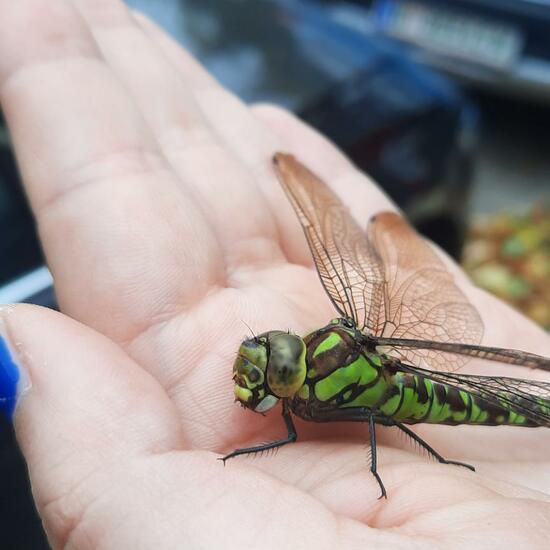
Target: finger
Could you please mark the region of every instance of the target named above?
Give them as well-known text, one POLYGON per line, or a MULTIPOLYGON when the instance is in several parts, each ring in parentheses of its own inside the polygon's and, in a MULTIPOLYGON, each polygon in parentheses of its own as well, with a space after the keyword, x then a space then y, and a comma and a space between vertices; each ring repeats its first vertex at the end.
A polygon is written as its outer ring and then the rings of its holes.
MULTIPOLYGON (((236 265, 256 263, 256 248, 248 247, 248 253, 243 253, 243 240, 248 246, 251 237, 275 244, 278 240, 275 220, 252 175, 246 168, 216 136, 195 100, 188 83, 174 68, 157 45, 141 28, 123 2, 74 0, 91 31, 104 58, 118 78, 122 81, 143 114, 160 147, 188 193, 191 187, 225 250, 230 270, 236 265)), ((282 259, 281 251, 270 245, 268 252, 282 259)))
MULTIPOLYGON (((247 173, 252 175, 241 180, 251 198, 245 210, 247 217, 252 209, 256 210, 256 204, 262 205, 257 197, 260 191, 272 212, 272 218, 275 222, 279 241, 286 257, 293 263, 310 264, 310 255, 305 241, 301 238, 299 226, 276 179, 272 165, 272 156, 278 150, 285 149, 284 143, 258 120, 244 103, 218 83, 191 55, 182 48, 161 29, 142 14, 134 14, 135 19, 151 41, 155 43, 187 91, 186 97, 192 96, 222 148, 247 166, 247 173)), ((260 217, 260 224, 269 224, 270 218, 260 217)), ((220 193, 218 197, 226 198, 226 193, 220 193)), ((230 185, 235 185, 234 178, 230 185)), ((254 234, 258 232, 257 225, 254 234)), ((176 143, 176 148, 181 146, 176 143)))
POLYGON ((134 17, 143 30, 157 45, 173 68, 185 82, 188 90, 194 97, 197 104, 201 109, 205 118, 209 120, 212 128, 225 143, 242 158, 254 160, 259 174, 266 171, 266 154, 269 158, 281 145, 278 137, 267 131, 251 113, 247 105, 217 82, 194 58, 152 21, 137 12, 134 17))
POLYGON ((129 341, 152 325, 167 319, 194 303, 222 278, 224 267, 217 243, 203 216, 189 195, 183 193, 157 146, 154 138, 122 84, 103 61, 84 23, 69 2, 44 3, 39 0, 22 0, 15 5, 8 0, 0 0, 0 96, 13 139, 26 188, 34 211, 61 305, 64 310, 120 341, 129 341))
MULTIPOLYGON (((245 105, 217 83, 194 58, 153 23, 143 16, 135 16, 145 30, 157 43, 167 57, 185 78, 198 103, 209 118, 213 127, 233 150, 250 165, 263 170, 266 152, 278 149, 295 153, 312 168, 317 169, 322 177, 330 180, 344 178, 348 176, 350 180, 357 179, 363 184, 367 181, 372 182, 355 170, 351 162, 326 138, 283 109, 267 105, 258 106, 252 109, 245 105), (254 136, 254 143, 250 143, 250 136, 254 136)), ((395 207, 378 188, 374 186, 379 197, 375 197, 375 202, 381 202, 386 208, 395 207)), ((357 182, 353 187, 359 187, 357 182)))
MULTIPOLYGON (((394 205, 371 180, 356 170, 350 161, 326 138, 283 109, 270 106, 258 106, 252 110, 206 75, 206 71, 186 52, 153 23, 141 16, 136 17, 145 30, 156 42, 180 74, 184 76, 202 110, 221 139, 245 162, 261 181, 268 181, 263 189, 271 203, 277 205, 277 210, 286 212, 287 219, 295 216, 289 207, 279 207, 287 202, 274 187, 272 168, 266 165, 265 158, 277 149, 293 153, 326 180, 353 207, 352 211, 363 226, 372 214, 382 210, 395 209, 394 205), (250 136, 254 138, 251 143, 250 136)), ((311 265, 311 256, 306 246, 296 246, 293 238, 292 245, 285 250, 290 260, 311 265)), ((291 219, 290 226, 296 227, 296 221, 291 219)))
POLYGON ((17 437, 28 465, 36 503, 54 543, 62 540, 95 499, 109 490, 119 474, 137 460, 183 448, 185 443, 175 408, 157 382, 124 354, 119 347, 88 328, 56 312, 32 306, 21 305, 0 311, 0 335, 8 352, 13 363, 25 370, 30 383, 17 405, 15 419, 17 437))

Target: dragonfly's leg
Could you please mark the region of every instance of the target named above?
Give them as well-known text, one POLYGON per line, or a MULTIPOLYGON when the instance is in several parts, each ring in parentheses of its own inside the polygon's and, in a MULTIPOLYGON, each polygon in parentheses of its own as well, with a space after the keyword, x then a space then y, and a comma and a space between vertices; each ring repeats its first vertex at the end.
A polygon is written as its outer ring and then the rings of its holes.
POLYGON ((282 414, 287 430, 287 437, 282 439, 252 447, 237 449, 220 459, 225 463, 228 459, 241 455, 252 454, 280 447, 296 441, 297 437, 297 433, 295 429, 288 404, 285 399, 283 402, 283 409, 282 414))
POLYGON ((382 481, 377 471, 377 447, 376 440, 375 423, 375 419, 372 413, 369 417, 369 433, 370 437, 371 457, 371 472, 377 481, 381 490, 381 495, 377 498, 387 498, 386 490, 382 481))
POLYGON ((451 464, 465 467, 473 471, 475 471, 474 467, 468 464, 456 461, 447 460, 436 451, 428 444, 423 440, 415 433, 400 422, 394 421, 394 425, 400 429, 415 441, 431 455, 435 458, 441 463, 447 464, 451 464))
MULTIPOLYGON (((382 481, 377 471, 377 449, 375 424, 379 423, 387 425, 388 421, 386 417, 374 415, 372 409, 365 407, 355 407, 346 409, 346 408, 330 411, 330 416, 326 416, 327 420, 336 421, 351 421, 364 422, 368 421, 369 425, 369 431, 371 454, 371 472, 377 481, 381 490, 381 494, 379 498, 387 498, 386 490, 382 481)), ((317 417, 317 421, 323 421, 322 412, 317 417)))

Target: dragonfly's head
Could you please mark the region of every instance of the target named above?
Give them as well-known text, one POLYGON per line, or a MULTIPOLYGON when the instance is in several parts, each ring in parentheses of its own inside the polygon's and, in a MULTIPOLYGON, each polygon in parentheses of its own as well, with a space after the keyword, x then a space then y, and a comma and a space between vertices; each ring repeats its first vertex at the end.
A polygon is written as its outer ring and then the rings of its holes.
POLYGON ((280 399, 293 396, 304 383, 306 375, 306 347, 303 339, 295 335, 280 331, 270 331, 244 341, 239 348, 238 355, 233 368, 233 378, 235 382, 234 392, 237 399, 242 405, 255 411, 262 413, 272 408, 280 399))

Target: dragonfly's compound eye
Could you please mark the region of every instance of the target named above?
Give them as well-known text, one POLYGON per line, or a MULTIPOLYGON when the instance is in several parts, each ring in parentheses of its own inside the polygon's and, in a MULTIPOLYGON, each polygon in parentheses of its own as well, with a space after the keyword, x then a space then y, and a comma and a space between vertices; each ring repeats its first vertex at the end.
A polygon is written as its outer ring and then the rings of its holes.
POLYGON ((271 393, 279 397, 291 397, 301 388, 305 381, 307 368, 305 360, 306 350, 306 346, 303 340, 298 336, 291 334, 279 332, 273 332, 268 335, 269 347, 269 354, 267 370, 267 383, 271 393))

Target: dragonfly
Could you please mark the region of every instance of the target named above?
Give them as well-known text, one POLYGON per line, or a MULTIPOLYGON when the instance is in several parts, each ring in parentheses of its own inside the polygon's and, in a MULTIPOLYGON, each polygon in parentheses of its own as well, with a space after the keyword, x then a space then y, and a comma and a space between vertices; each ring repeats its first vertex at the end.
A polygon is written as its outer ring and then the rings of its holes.
POLYGON ((320 280, 339 316, 325 326, 303 337, 287 331, 273 330, 247 338, 241 344, 233 367, 234 393, 237 401, 246 408, 263 415, 281 401, 287 435, 282 439, 251 447, 237 449, 221 459, 225 462, 235 456, 258 453, 281 447, 298 440, 292 415, 311 422, 347 421, 368 423, 370 444, 370 471, 378 483, 383 498, 388 494, 377 470, 376 425, 393 426, 403 432, 440 463, 459 465, 475 471, 472 465, 446 459, 407 426, 419 423, 443 424, 453 426, 462 424, 492 426, 550 427, 550 382, 495 376, 482 376, 458 372, 472 357, 550 371, 550 358, 519 350, 480 346, 485 328, 480 315, 457 285, 452 274, 432 247, 397 213, 383 212, 371 218, 366 231, 362 230, 340 198, 316 175, 291 155, 278 152, 274 157, 274 168, 304 231, 320 280))

